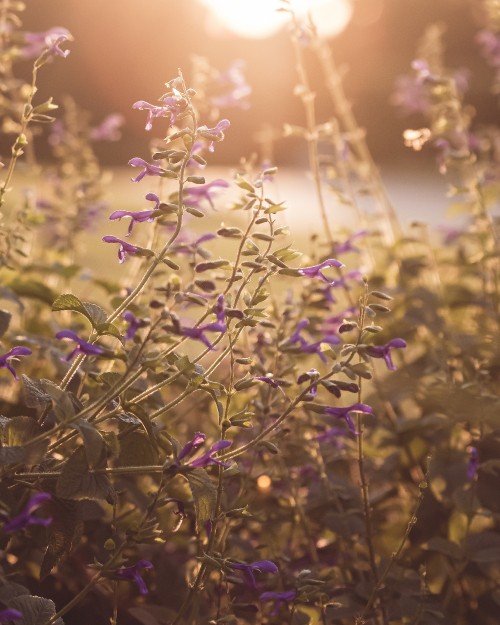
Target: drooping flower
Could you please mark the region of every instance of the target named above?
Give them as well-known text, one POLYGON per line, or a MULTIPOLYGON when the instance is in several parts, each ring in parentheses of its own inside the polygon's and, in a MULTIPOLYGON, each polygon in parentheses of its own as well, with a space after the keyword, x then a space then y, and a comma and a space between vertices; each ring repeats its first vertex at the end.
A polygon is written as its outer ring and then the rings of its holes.
POLYGON ((374 358, 383 358, 389 370, 393 371, 397 369, 392 360, 391 349, 396 348, 406 348, 407 346, 406 342, 400 338, 395 338, 388 342, 387 344, 379 346, 369 346, 365 349, 367 354, 374 358))
POLYGON ((141 167, 144 169, 134 178, 130 178, 134 182, 139 182, 146 176, 160 176, 165 172, 162 168, 156 165, 148 163, 143 158, 135 157, 129 160, 128 164, 134 167, 141 167))
POLYGON ((14 368, 11 363, 11 360, 16 358, 20 356, 26 356, 32 354, 32 350, 26 347, 22 346, 16 346, 11 349, 6 353, 0 357, 0 368, 4 368, 10 371, 16 380, 20 380, 14 368))
POLYGON ((345 420, 349 428, 353 434, 358 435, 354 422, 350 414, 352 412, 361 412, 367 414, 372 414, 373 410, 370 406, 362 403, 357 403, 344 407, 324 407, 324 414, 345 420))
POLYGON ((123 568, 116 571, 115 574, 118 578, 135 582, 141 595, 146 595, 149 591, 144 581, 141 576, 141 571, 145 569, 150 569, 154 568, 152 563, 147 560, 140 560, 132 566, 123 568))
POLYGON ((221 461, 214 457, 214 454, 222 450, 227 448, 232 445, 232 441, 224 439, 225 440, 220 440, 213 444, 208 451, 201 456, 187 463, 191 468, 203 468, 208 466, 212 464, 216 464, 227 468, 230 464, 230 462, 225 462, 221 461))
POLYGON ((262 593, 259 598, 261 602, 274 601, 274 607, 271 613, 272 616, 276 615, 279 611, 280 605, 290 603, 295 601, 297 594, 297 590, 288 591, 274 592, 270 591, 262 593))
POLYGON ((39 517, 34 514, 43 504, 51 499, 51 495, 48 493, 41 492, 30 497, 26 505, 20 514, 6 521, 3 527, 3 531, 6 533, 11 533, 19 531, 30 525, 35 525, 48 526, 52 521, 52 517, 39 517))
POLYGON ((90 139, 94 141, 118 141, 121 137, 120 128, 123 126, 125 119, 123 115, 114 113, 107 116, 101 123, 101 124, 91 129, 90 134, 90 139))
POLYGON ((233 570, 241 570, 244 574, 253 589, 256 589, 256 582, 254 574, 255 571, 260 572, 265 572, 275 574, 279 572, 277 565, 271 561, 267 560, 263 560, 247 564, 245 563, 231 562, 226 565, 233 570))
POLYGON ((118 252, 118 256, 120 264, 124 262, 128 254, 136 254, 138 251, 138 247, 122 240, 112 235, 107 235, 102 238, 103 242, 114 243, 118 243, 120 247, 119 246, 118 252))
POLYGON ((229 183, 222 179, 218 179, 203 185, 199 185, 184 189, 184 199, 189 206, 193 208, 199 208, 202 201, 206 200, 213 209, 214 207, 212 198, 218 188, 225 188, 229 187, 229 183))
POLYGON ((46 49, 48 55, 55 56, 59 56, 65 58, 70 54, 70 50, 62 50, 59 45, 64 42, 74 40, 71 34, 66 28, 60 27, 54 27, 46 31, 40 32, 28 32, 24 33, 24 40, 26 45, 20 49, 20 53, 24 58, 29 59, 38 58, 46 49))
POLYGON ((306 267, 300 268, 297 270, 299 274, 304 276, 313 278, 317 277, 331 286, 335 286, 335 280, 330 280, 326 277, 322 271, 322 269, 331 267, 340 268, 344 266, 341 262, 335 259, 328 259, 317 265, 306 267))
POLYGON ((4 625, 12 621, 19 620, 23 618, 23 614, 18 610, 10 608, 6 608, 8 609, 0 610, 0 624, 4 625))
POLYGON ((263 382, 267 384, 273 388, 278 388, 282 385, 281 384, 280 380, 274 378, 272 374, 268 373, 270 374, 268 374, 264 376, 255 376, 254 379, 263 382))
POLYGON ((220 322, 211 323, 196 327, 184 327, 179 325, 175 327, 175 331, 182 336, 201 341, 208 349, 215 350, 215 347, 205 335, 206 332, 217 332, 221 333, 226 332, 227 328, 225 324, 220 322))
POLYGON ((74 332, 70 330, 62 330, 55 335, 57 339, 62 339, 67 338, 77 343, 77 347, 64 359, 69 362, 76 354, 83 354, 91 356, 95 356, 102 355, 105 350, 99 346, 88 342, 82 339, 74 332))
POLYGON ((301 336, 301 331, 309 325, 309 320, 303 319, 298 324, 296 329, 289 338, 287 342, 291 344, 298 343, 301 352, 309 354, 318 354, 324 363, 328 360, 322 351, 321 344, 324 343, 332 345, 341 343, 341 339, 334 334, 328 334, 322 337, 321 341, 312 342, 308 342, 305 338, 301 336))
POLYGON ((354 243, 356 240, 365 236, 368 234, 368 230, 360 230, 351 234, 346 240, 341 243, 334 243, 334 253, 337 255, 342 253, 355 252, 360 252, 359 248, 354 245, 354 243))
POLYGON ((185 444, 178 456, 176 461, 178 462, 187 456, 193 453, 206 442, 206 435, 200 432, 196 432, 194 437, 189 442, 185 444))
POLYGON ((123 315, 123 319, 128 323, 128 327, 126 332, 124 336, 125 340, 129 340, 133 339, 142 324, 142 320, 138 319, 130 310, 126 310, 123 315))
POLYGON ((164 105, 155 105, 145 101, 137 101, 132 106, 133 109, 144 110, 148 111, 147 122, 145 128, 147 131, 151 130, 153 119, 162 117, 169 118, 169 127, 174 124, 178 115, 187 108, 188 102, 184 96, 178 91, 174 89, 172 94, 164 96, 161 100, 164 105))
POLYGON ((222 141, 224 138, 224 132, 230 125, 230 121, 226 119, 221 119, 214 127, 210 128, 205 125, 198 127, 197 132, 199 135, 209 140, 208 148, 209 152, 214 152, 214 143, 222 141))
POLYGON ((152 123, 153 119, 161 117, 171 117, 171 113, 166 106, 160 106, 151 104, 145 101, 136 101, 132 106, 133 109, 144 110, 148 110, 147 122, 144 130, 150 131, 152 127, 152 123))
POLYGON ((131 219, 126 236, 130 235, 135 223, 150 222, 154 221, 155 213, 159 208, 160 198, 155 193, 148 193, 144 198, 155 203, 155 207, 152 209, 144 211, 139 211, 135 212, 122 210, 114 211, 109 217, 110 220, 122 219, 124 217, 130 217, 131 219))
POLYGON ((248 108, 248 98, 252 90, 246 81, 243 71, 245 64, 243 60, 235 60, 225 72, 220 72, 217 78, 217 84, 221 89, 221 93, 209 97, 209 101, 212 106, 219 108, 226 108, 233 107, 248 108))
POLYGON ((477 447, 471 446, 469 453, 469 457, 467 467, 467 473, 468 479, 472 481, 476 476, 478 471, 479 463, 479 459, 477 447))

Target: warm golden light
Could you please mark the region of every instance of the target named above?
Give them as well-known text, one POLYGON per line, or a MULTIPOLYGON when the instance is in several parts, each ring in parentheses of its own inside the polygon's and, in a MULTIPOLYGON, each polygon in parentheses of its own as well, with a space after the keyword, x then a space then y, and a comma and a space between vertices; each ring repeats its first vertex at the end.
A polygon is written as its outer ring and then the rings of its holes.
POLYGON ((268 490, 271 486, 271 478, 266 475, 262 475, 258 477, 257 481, 257 485, 259 489, 259 490, 263 491, 268 490))
MULTIPOLYGON (((280 6, 277 0, 223 0, 201 0, 205 5, 209 7, 214 17, 221 26, 240 36, 250 38, 265 38, 277 32, 290 18, 284 13, 275 11, 280 6)), ((310 13, 318 29, 319 34, 326 37, 335 35, 341 32, 350 20, 352 13, 351 0, 294 0, 291 5, 298 16, 302 17, 310 13)))

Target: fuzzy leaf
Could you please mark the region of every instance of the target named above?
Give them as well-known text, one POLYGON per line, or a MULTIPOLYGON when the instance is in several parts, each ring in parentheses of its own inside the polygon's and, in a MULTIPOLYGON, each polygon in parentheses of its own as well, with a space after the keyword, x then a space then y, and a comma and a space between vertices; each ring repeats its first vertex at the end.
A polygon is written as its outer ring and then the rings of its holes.
MULTIPOLYGON (((56 491, 57 496, 66 499, 79 500, 90 499, 105 500, 109 503, 113 503, 116 499, 116 495, 108 476, 102 473, 91 473, 83 447, 79 447, 69 458, 65 464, 59 477, 57 482, 56 491)), ((98 468, 104 468, 104 464, 98 468)))
POLYGON ((45 392, 44 384, 48 380, 34 380, 23 374, 22 373, 22 378, 24 389, 23 388, 24 401, 26 405, 31 408, 44 408, 51 400, 51 396, 45 392))
POLYGON ((105 442, 100 432, 90 423, 82 419, 81 419, 71 425, 80 433, 83 439, 85 452, 88 464, 91 469, 97 468, 104 458, 105 452, 105 442))
MULTIPOLYGON (((19 610, 23 615, 22 619, 16 621, 16 625, 42 625, 51 619, 56 613, 54 602, 48 599, 36 596, 28 595, 21 595, 8 602, 8 607, 19 610)), ((59 618, 52 625, 64 625, 63 619, 59 618)))
POLYGON ((56 298, 52 305, 52 311, 72 310, 81 314, 87 318, 95 329, 100 325, 105 323, 107 316, 106 312, 98 305, 88 302, 82 302, 77 296, 70 294, 62 294, 56 298))
POLYGON ((196 516, 196 531, 199 532, 205 523, 211 519, 215 512, 217 494, 217 490, 215 485, 205 470, 200 467, 188 472, 186 476, 193 496, 196 516))
POLYGON ((158 460, 158 453, 148 437, 140 432, 132 432, 120 440, 120 452, 115 466, 125 467, 130 466, 147 466, 157 464, 158 460))
POLYGON ((42 563, 40 573, 40 578, 44 579, 61 559, 72 551, 78 544, 83 531, 83 522, 80 511, 82 503, 57 498, 53 498, 49 504, 49 508, 52 519, 49 529, 49 539, 47 548, 42 563))
POLYGON ((49 442, 43 440, 29 444, 29 441, 42 433, 42 429, 34 419, 26 416, 20 416, 9 419, 4 428, 3 436, 2 436, 4 444, 0 450, 0 464, 8 464, 22 462, 28 465, 33 465, 38 463, 43 459, 49 442))

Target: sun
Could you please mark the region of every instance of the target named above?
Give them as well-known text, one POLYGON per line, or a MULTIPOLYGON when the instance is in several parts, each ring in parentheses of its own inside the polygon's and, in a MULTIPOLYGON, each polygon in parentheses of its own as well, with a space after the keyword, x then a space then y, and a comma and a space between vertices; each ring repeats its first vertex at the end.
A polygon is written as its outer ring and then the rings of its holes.
MULTIPOLYGON (((219 24, 239 36, 249 38, 264 38, 273 35, 287 22, 288 18, 284 13, 276 12, 279 5, 278 0, 201 0, 211 11, 213 16, 219 24)), ((304 15, 310 12, 321 36, 334 36, 343 30, 351 18, 352 8, 350 0, 293 0, 292 5, 297 15, 304 15)))

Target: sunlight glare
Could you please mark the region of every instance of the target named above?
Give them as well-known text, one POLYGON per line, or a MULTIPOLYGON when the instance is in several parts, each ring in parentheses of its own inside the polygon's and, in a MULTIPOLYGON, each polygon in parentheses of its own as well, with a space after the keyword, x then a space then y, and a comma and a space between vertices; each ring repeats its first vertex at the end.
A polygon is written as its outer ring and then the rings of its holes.
MULTIPOLYGON (((286 14, 276 11, 279 5, 278 1, 268 0, 217 0, 201 0, 211 10, 212 14, 221 25, 237 35, 248 38, 263 38, 271 36, 279 30, 290 19, 286 14)), ((292 6, 297 15, 302 17, 310 12, 321 36, 330 37, 340 33, 348 23, 352 14, 352 8, 350 0, 294 0, 292 6)))

